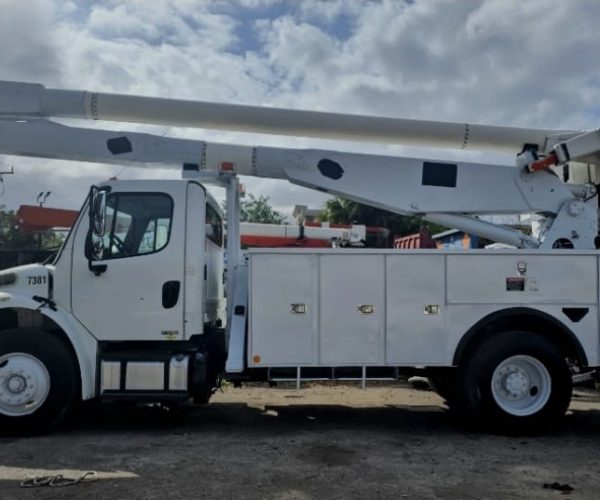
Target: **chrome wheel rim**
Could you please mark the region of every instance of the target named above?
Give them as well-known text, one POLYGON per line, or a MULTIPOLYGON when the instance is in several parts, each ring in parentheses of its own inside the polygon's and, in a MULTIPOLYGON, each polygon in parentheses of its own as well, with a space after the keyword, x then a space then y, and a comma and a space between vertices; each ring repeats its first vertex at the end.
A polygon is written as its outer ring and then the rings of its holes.
POLYGON ((9 416, 17 417, 31 414, 41 407, 46 400, 50 389, 50 376, 45 366, 38 358, 26 353, 10 353, 0 357, 0 413, 9 416))
POLYGON ((545 366, 538 359, 525 355, 516 355, 506 359, 497 366, 492 376, 491 387, 493 398, 500 408, 511 415, 518 416, 528 416, 539 412, 549 400, 551 392, 551 377, 545 366))

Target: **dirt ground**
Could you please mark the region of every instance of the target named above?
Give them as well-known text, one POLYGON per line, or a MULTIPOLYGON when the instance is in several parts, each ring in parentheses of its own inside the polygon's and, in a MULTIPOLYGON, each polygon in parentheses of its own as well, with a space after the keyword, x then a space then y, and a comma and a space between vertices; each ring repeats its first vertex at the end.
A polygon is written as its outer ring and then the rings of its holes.
POLYGON ((222 499, 347 499, 351 498, 534 499, 562 498, 567 495, 547 485, 571 486, 570 498, 600 498, 600 396, 592 391, 578 391, 563 426, 555 434, 539 437, 495 436, 461 430, 435 394, 396 384, 362 390, 351 386, 316 386, 305 389, 229 388, 214 397, 211 404, 181 418, 161 408, 121 408, 110 405, 88 405, 68 427, 45 436, 30 438, 0 438, 0 499, 76 498, 113 499, 215 498, 222 499), (97 471, 99 481, 60 488, 20 488, 20 482, 30 476, 61 473, 70 478, 89 470, 97 471))

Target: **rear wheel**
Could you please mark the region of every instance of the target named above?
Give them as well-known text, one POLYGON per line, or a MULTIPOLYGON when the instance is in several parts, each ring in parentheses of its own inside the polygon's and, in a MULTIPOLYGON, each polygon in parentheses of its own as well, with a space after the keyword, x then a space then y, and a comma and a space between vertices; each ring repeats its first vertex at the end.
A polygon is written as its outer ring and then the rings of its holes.
POLYGON ((555 423, 565 414, 571 398, 572 388, 571 373, 565 360, 556 346, 541 336, 530 332, 518 331, 509 331, 500 333, 485 341, 473 352, 460 369, 457 396, 460 408, 471 423, 485 426, 498 430, 517 433, 543 429, 555 423))
POLYGON ((46 431, 61 421, 69 412, 78 394, 78 379, 76 365, 68 349, 61 340, 45 331, 29 329, 16 329, 0 332, 0 428, 4 433, 35 434, 46 431))

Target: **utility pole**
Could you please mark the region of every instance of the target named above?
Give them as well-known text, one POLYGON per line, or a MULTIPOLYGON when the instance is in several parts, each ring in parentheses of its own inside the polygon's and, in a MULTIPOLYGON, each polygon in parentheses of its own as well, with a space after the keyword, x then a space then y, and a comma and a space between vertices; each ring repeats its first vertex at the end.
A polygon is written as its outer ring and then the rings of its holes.
POLYGON ((12 166, 10 171, 0 171, 0 187, 1 189, 0 196, 3 196, 5 191, 4 183, 4 179, 3 176, 5 175, 9 175, 14 174, 14 166, 13 168, 12 166))
MULTIPOLYGON (((38 195, 36 200, 39 205, 40 208, 43 208, 43 206, 47 199, 50 195, 52 191, 45 191, 47 192, 41 191, 38 195)), ((43 234, 40 230, 40 232, 38 232, 38 245, 39 249, 43 249, 43 234)))

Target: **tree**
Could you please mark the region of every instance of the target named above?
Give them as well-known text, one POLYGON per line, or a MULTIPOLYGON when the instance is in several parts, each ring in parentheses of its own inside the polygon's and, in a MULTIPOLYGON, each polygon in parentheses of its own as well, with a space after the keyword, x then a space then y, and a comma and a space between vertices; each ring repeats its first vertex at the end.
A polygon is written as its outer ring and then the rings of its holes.
MULTIPOLYGON (((246 198, 240 201, 240 222, 249 222, 271 224, 281 224, 285 223, 286 219, 285 215, 284 215, 273 208, 269 203, 269 197, 262 196, 262 195, 257 198, 252 194, 248 194, 246 198)), ((225 212, 226 209, 226 205, 222 202, 222 207, 225 212)))
POLYGON ((321 220, 336 224, 361 224, 369 226, 375 226, 389 229, 391 239, 395 236, 404 236, 418 232, 421 228, 425 228, 433 233, 443 231, 443 227, 428 222, 417 216, 404 216, 380 209, 372 207, 338 197, 337 197, 326 202, 326 206, 320 216, 321 220))
POLYGON ((0 249, 8 249, 12 250, 19 249, 35 250, 48 249, 57 249, 62 243, 63 237, 52 231, 48 231, 37 233, 25 233, 20 229, 17 214, 12 210, 7 210, 3 204, 0 208, 0 249))
POLYGON ((243 222, 250 222, 272 224, 283 224, 286 218, 284 215, 272 208, 272 207, 269 203, 269 198, 261 195, 258 199, 254 195, 249 194, 247 199, 241 200, 240 207, 240 220, 243 222))
POLYGON ((6 210, 4 206, 0 206, 0 248, 5 249, 30 248, 34 248, 37 246, 33 235, 24 233, 19 230, 19 225, 16 213, 11 210, 6 210))

